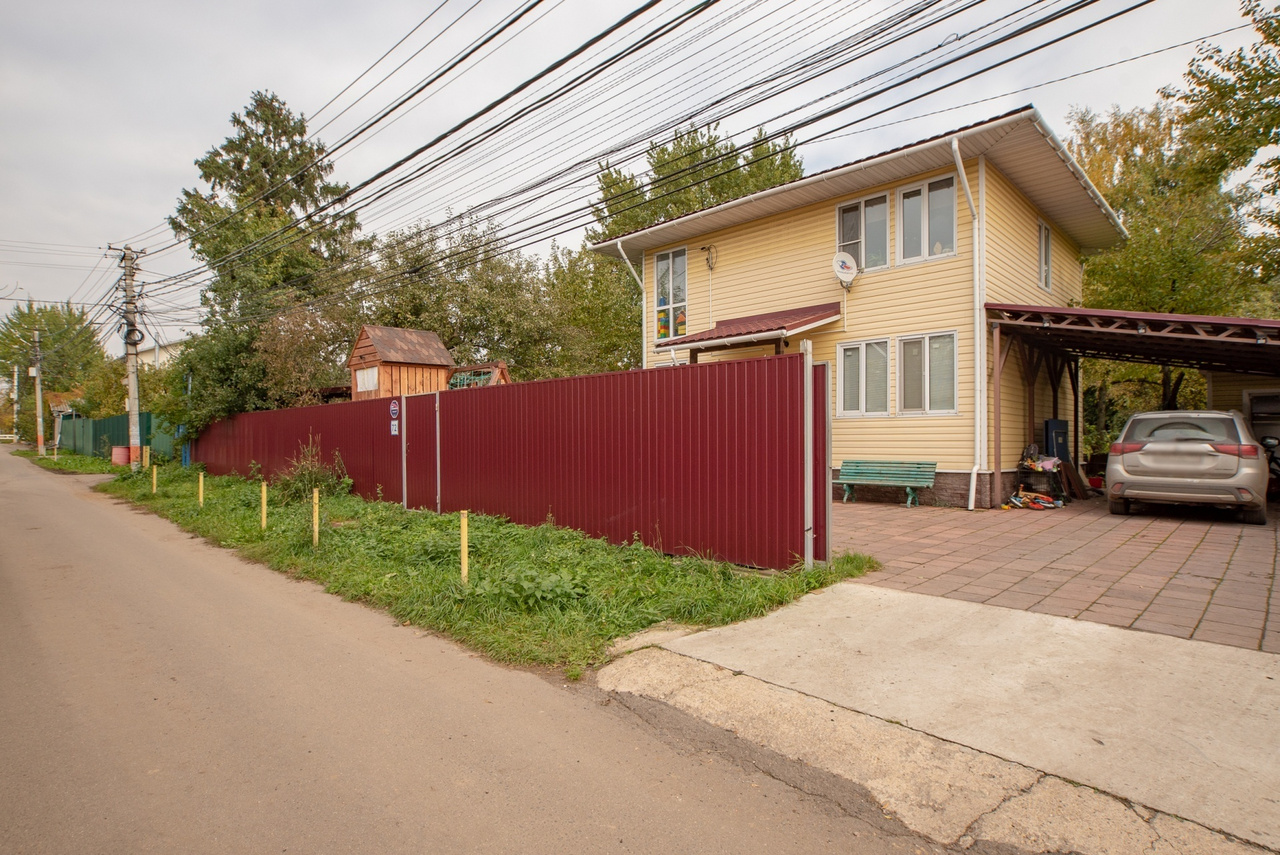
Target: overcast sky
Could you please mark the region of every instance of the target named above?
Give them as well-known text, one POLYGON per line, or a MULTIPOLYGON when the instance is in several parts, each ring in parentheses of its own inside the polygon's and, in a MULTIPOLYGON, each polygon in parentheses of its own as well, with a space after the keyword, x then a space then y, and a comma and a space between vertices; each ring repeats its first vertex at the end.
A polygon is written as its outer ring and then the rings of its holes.
MULTIPOLYGON (((17 299, 97 301, 119 273, 113 259, 100 260, 109 243, 156 249, 172 237, 162 226, 184 187, 200 187, 193 161, 230 135, 229 114, 243 109, 254 89, 274 90, 294 110, 310 117, 434 9, 439 1, 356 4, 331 0, 205 3, 128 0, 112 3, 71 0, 61 3, 8 3, 0 33, 0 298, 0 314, 17 299)), ((975 80, 888 114, 868 125, 915 117, 996 95, 985 102, 803 148, 806 171, 816 171, 1034 102, 1060 137, 1065 135, 1068 108, 1150 105, 1162 85, 1177 84, 1195 50, 1192 45, 1030 91, 1013 90, 1215 33, 1244 23, 1233 0, 1157 0, 1140 10, 975 80)), ((336 180, 355 184, 394 161, 497 93, 505 91, 637 6, 639 1, 559 0, 528 30, 475 65, 465 78, 337 161, 336 180)), ((320 134, 329 143, 518 5, 516 0, 484 0, 392 81, 320 134)), ((870 9, 903 5, 889 0, 848 0, 831 8, 818 37, 832 39, 866 18, 870 9)), ((618 132, 626 113, 615 104, 606 115, 558 118, 584 146, 618 132)), ((663 79, 660 67, 633 83, 637 102, 695 98, 677 79, 663 79)), ((451 0, 392 57, 400 60, 475 1, 451 0)), ((189 268, 190 256, 173 251, 145 260, 143 282, 189 268)), ((792 6, 789 15, 812 14, 819 0, 766 0, 751 9, 792 6)), ((457 211, 501 189, 496 183, 471 200, 459 191, 438 203, 457 211)), ((858 76, 833 74, 795 97, 831 91, 858 76)), ((1243 30, 1213 39, 1229 49, 1253 41, 1252 31, 1243 30)), ((1000 15, 1023 4, 992 0, 972 14, 1000 15)), ((1103 0, 1088 14, 1094 18, 1131 4, 1132 0, 1103 0)), ((777 113, 776 109, 742 118, 743 130, 777 113)), ((386 216, 369 224, 376 231, 406 223, 386 216)), ((725 0, 715 13, 747 8, 747 0, 725 0)), ((692 0, 669 0, 658 12, 690 7, 692 0)), ((313 129, 347 103, 342 100, 312 123, 313 129)), ((513 161, 505 170, 517 178, 522 168, 513 161)), ((558 240, 574 246, 581 237, 570 234, 558 240)), ((532 209, 521 209, 506 218, 529 216, 532 209)), ((750 75, 750 62, 733 74, 750 75)), ((176 325, 161 335, 178 336, 176 325)))

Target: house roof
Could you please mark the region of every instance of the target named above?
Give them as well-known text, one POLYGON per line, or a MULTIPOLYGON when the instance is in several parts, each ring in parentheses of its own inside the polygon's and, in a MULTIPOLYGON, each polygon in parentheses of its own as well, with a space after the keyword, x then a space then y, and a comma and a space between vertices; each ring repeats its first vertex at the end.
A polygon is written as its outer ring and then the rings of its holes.
POLYGON ((1072 357, 1089 357, 1249 374, 1280 375, 1280 319, 1249 319, 1214 316, 1201 316, 987 303, 985 307, 988 319, 1005 333, 1023 338, 1034 347, 1072 357))
POLYGON ((593 245, 590 249, 610 256, 639 258, 644 251, 687 240, 707 233, 878 186, 905 180, 926 172, 954 165, 953 140, 964 160, 982 155, 1023 192, 1025 196, 1085 252, 1098 251, 1115 245, 1128 236, 1120 220, 1034 107, 1028 106, 1000 116, 802 178, 798 180, 593 245))
POLYGON ((839 302, 818 305, 772 312, 719 321, 710 329, 660 342, 655 346, 655 350, 685 349, 702 350, 761 341, 781 339, 838 320, 841 316, 841 307, 839 302))
POLYGON ((437 334, 431 331, 369 325, 362 327, 362 334, 367 334, 374 348, 383 362, 424 365, 455 366, 454 360, 437 334))

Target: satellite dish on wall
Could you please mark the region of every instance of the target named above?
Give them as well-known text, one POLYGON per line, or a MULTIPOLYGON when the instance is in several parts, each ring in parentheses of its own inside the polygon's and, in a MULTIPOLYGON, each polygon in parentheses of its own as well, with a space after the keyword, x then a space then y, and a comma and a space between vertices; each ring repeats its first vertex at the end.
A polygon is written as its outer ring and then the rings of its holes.
POLYGON ((844 288, 848 291, 852 282, 859 272, 858 266, 852 255, 846 252, 837 252, 833 258, 832 265, 835 273, 844 288))

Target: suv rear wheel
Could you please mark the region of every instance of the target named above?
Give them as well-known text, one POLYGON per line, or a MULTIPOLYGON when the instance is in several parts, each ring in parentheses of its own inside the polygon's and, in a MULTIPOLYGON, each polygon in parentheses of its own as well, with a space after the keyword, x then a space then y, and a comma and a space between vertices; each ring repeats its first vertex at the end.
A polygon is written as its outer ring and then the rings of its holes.
POLYGON ((1114 515, 1129 515, 1130 511, 1130 500, 1126 499, 1112 499, 1108 501, 1110 513, 1114 515))
POLYGON ((1265 506, 1253 509, 1247 509, 1242 512, 1242 519, 1244 523, 1254 525, 1265 525, 1267 522, 1267 510, 1265 506))

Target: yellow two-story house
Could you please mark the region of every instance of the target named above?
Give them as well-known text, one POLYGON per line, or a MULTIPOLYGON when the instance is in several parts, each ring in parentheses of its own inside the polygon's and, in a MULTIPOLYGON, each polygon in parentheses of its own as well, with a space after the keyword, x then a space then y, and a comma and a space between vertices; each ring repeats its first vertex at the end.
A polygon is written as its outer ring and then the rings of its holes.
POLYGON ((1074 386, 1037 369, 1033 377, 1020 350, 1002 350, 1001 372, 992 372, 996 361, 986 305, 1071 306, 1082 302, 1082 255, 1113 246, 1126 236, 1118 218, 1033 107, 1029 107, 597 244, 594 251, 628 260, 643 288, 644 367, 797 351, 807 339, 816 360, 830 365, 831 466, 846 459, 933 461, 938 466, 934 500, 990 508, 1008 494, 1023 445, 1040 438, 1039 420, 1051 415, 1078 418, 1074 386))

